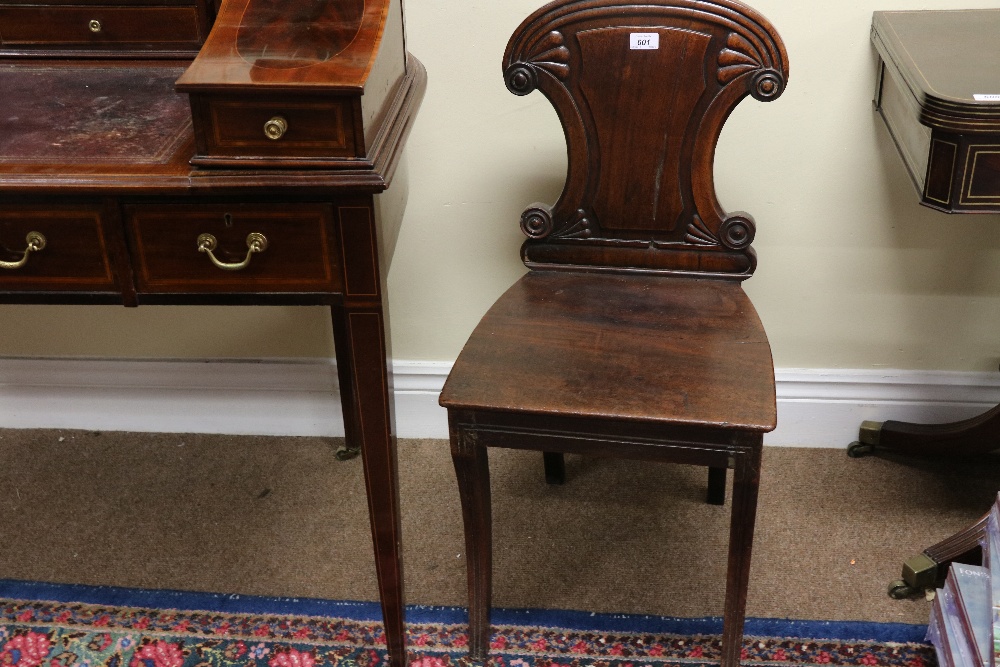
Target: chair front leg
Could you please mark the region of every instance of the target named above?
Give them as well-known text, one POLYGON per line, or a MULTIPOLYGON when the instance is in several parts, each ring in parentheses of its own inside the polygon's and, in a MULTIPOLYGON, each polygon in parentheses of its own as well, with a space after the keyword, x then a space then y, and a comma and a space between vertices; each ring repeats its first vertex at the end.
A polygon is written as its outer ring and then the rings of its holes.
POLYGON ((467 559, 469 602, 469 658, 475 662, 485 662, 489 650, 492 565, 492 531, 490 481, 487 448, 477 444, 476 434, 468 429, 453 424, 451 430, 451 452, 458 482, 464 525, 467 559))
POLYGON ((742 433, 737 435, 734 444, 742 445, 747 448, 735 457, 735 462, 725 604, 724 617, 722 667, 739 667, 741 655, 747 593, 748 587, 759 484, 762 443, 762 435, 758 433, 742 433))

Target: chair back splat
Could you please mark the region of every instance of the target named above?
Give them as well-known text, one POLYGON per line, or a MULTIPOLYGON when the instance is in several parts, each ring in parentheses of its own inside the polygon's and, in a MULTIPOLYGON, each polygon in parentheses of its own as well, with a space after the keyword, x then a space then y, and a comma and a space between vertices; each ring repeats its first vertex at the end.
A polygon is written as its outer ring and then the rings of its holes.
POLYGON ((543 268, 698 275, 743 280, 753 274, 756 262, 751 244, 755 233, 754 219, 745 212, 726 213, 719 204, 714 188, 713 165, 716 143, 727 117, 746 95, 768 102, 782 94, 788 77, 787 53, 774 27, 756 11, 734 0, 557 0, 534 13, 514 32, 504 55, 504 77, 509 91, 522 96, 538 89, 554 106, 568 142, 569 169, 564 189, 556 205, 532 204, 522 215, 521 226, 528 239, 522 247, 522 258, 529 269, 543 268))

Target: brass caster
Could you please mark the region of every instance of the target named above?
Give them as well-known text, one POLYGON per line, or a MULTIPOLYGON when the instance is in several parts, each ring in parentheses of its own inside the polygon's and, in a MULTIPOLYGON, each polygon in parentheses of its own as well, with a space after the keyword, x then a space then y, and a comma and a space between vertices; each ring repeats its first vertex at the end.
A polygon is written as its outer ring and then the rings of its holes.
POLYGON ((887 591, 889 597, 896 600, 901 600, 915 597, 922 591, 918 591, 902 580, 896 580, 889 584, 887 591))
POLYGON ((862 458, 873 454, 875 450, 874 445, 861 442, 852 442, 847 449, 847 455, 851 458, 862 458))
POLYGON ((901 575, 903 581, 915 591, 934 588, 938 582, 938 564, 925 553, 920 553, 907 559, 903 564, 901 575))
POLYGON ((361 448, 344 446, 338 449, 335 455, 337 460, 342 461, 350 460, 358 456, 361 448))

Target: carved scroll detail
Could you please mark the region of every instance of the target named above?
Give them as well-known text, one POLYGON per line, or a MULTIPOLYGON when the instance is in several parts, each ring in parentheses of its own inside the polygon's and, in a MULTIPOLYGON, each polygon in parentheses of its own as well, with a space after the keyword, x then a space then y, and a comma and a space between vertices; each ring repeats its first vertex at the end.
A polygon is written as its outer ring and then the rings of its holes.
POLYGON ((727 40, 727 47, 720 52, 718 58, 718 72, 717 77, 720 84, 727 84, 745 73, 757 70, 750 79, 748 86, 749 92, 758 101, 771 101, 781 95, 785 86, 785 79, 781 72, 773 68, 758 48, 741 35, 734 33, 730 33, 727 40))
POLYGON ((691 244, 705 246, 718 246, 719 242, 716 238, 697 214, 695 214, 688 226, 687 232, 684 239, 691 244))
POLYGON ((755 236, 756 226, 753 217, 748 213, 740 211, 732 214, 724 220, 719 229, 719 241, 727 248, 734 250, 741 250, 750 246, 755 236))
POLYGON ((528 238, 538 240, 547 238, 578 239, 589 238, 594 235, 594 227, 591 216, 583 209, 579 209, 567 222, 556 229, 552 214, 552 210, 544 204, 536 203, 527 208, 521 215, 521 230, 528 238))
POLYGON ((508 68, 504 75, 505 82, 508 90, 516 95, 521 96, 527 95, 537 88, 537 76, 535 70, 531 67, 522 63, 517 63, 508 68))
POLYGON ((554 234, 555 237, 564 238, 590 238, 593 234, 593 227, 591 218, 584 209, 578 209, 575 215, 567 225, 554 234))
POLYGON ((564 44, 565 40, 564 36, 559 31, 551 31, 545 37, 531 45, 530 49, 520 55, 519 60, 506 69, 504 76, 508 90, 517 95, 525 95, 533 91, 537 86, 537 73, 535 67, 546 71, 561 80, 565 80, 569 73, 569 65, 570 53, 564 44))
POLYGON ((730 33, 727 40, 727 47, 720 52, 718 58, 718 80, 720 84, 726 84, 741 75, 749 71, 762 68, 764 64, 764 59, 758 49, 743 37, 735 33, 730 33))
POLYGON ((751 95, 756 99, 764 102, 771 101, 781 95, 784 89, 785 83, 784 78, 780 72, 770 68, 760 70, 754 74, 751 80, 750 91, 751 95))
POLYGON ((685 239, 688 243, 704 246, 716 246, 721 245, 731 250, 741 250, 750 246, 755 236, 756 226, 753 217, 745 212, 739 211, 726 218, 719 227, 718 236, 714 236, 699 216, 695 215, 688 227, 685 239))
POLYGON ((551 234, 553 227, 553 222, 550 209, 546 206, 542 204, 534 204, 523 212, 521 218, 521 228, 523 233, 530 239, 543 239, 547 237, 551 234))

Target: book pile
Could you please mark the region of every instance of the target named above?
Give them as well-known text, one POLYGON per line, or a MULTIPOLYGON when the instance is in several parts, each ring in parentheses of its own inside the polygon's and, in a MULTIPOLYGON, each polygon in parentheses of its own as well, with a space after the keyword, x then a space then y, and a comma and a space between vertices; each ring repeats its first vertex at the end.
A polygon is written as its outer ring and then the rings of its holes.
POLYGON ((983 546, 983 566, 951 563, 943 588, 938 589, 932 607, 927 638, 935 647, 940 667, 998 667, 994 645, 994 631, 1000 629, 1000 497, 991 510, 987 526, 987 534, 983 546))

